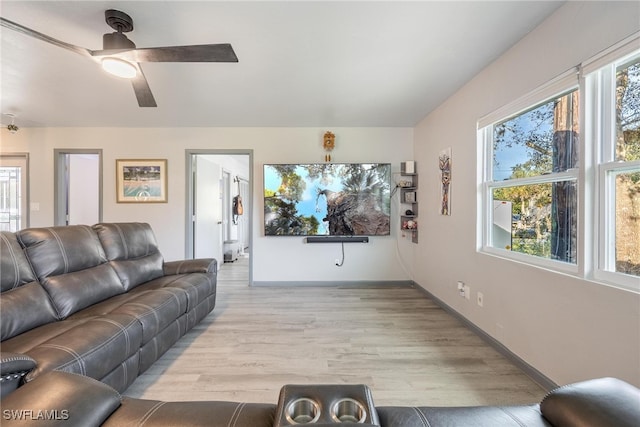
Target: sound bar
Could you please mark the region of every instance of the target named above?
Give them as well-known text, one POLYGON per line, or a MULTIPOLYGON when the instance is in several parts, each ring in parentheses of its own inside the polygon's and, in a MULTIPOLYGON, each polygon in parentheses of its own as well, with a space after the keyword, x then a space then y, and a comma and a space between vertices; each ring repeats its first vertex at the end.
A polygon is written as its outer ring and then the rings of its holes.
POLYGON ((310 236, 306 238, 306 243, 369 243, 369 236, 310 236))

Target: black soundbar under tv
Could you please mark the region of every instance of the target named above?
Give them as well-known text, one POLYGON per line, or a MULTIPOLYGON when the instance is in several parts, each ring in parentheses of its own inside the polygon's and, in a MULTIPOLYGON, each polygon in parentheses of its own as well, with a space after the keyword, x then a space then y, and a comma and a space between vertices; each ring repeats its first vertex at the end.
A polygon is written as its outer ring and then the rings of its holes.
POLYGON ((369 236, 310 236, 306 238, 306 243, 369 243, 369 236))

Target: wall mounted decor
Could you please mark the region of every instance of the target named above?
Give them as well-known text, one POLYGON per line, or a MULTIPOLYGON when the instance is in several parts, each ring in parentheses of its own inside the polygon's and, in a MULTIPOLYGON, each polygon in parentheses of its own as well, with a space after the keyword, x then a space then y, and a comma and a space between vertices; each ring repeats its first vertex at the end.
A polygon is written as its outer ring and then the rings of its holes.
POLYGON ((335 148, 335 134, 329 131, 326 131, 323 137, 323 147, 326 152, 325 157, 325 162, 329 162, 332 161, 330 152, 335 148))
POLYGON ((167 203, 167 159, 116 159, 116 197, 118 203, 167 203))
POLYGON ((439 152, 439 166, 441 178, 441 191, 440 214, 442 215, 451 216, 450 206, 451 184, 451 149, 450 147, 439 152))

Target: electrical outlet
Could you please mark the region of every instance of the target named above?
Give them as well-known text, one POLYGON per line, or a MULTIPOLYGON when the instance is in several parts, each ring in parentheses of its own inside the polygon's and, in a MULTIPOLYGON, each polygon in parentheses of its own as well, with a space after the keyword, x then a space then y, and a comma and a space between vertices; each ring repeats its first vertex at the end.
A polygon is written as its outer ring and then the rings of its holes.
POLYGON ((477 294, 477 302, 478 306, 483 307, 484 297, 483 298, 483 293, 479 292, 477 294))
POLYGON ((470 300, 471 292, 471 288, 469 286, 465 285, 464 288, 464 295, 467 300, 470 300))
POLYGON ((457 287, 459 295, 462 297, 466 296, 465 295, 465 287, 464 282, 460 281, 457 282, 457 287))

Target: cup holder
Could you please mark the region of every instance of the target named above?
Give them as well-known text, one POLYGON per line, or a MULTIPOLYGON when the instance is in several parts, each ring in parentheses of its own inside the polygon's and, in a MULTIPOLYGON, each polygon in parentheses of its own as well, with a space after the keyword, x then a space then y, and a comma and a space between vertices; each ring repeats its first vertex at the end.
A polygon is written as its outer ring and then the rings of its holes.
POLYGON ((334 403, 331 409, 331 416, 333 420, 339 423, 364 423, 367 416, 367 411, 363 404, 354 399, 348 398, 343 398, 334 403))
POLYGON ((294 424, 305 424, 317 422, 320 416, 320 405, 315 401, 308 398, 299 398, 289 403, 286 408, 286 418, 289 423, 294 424))

